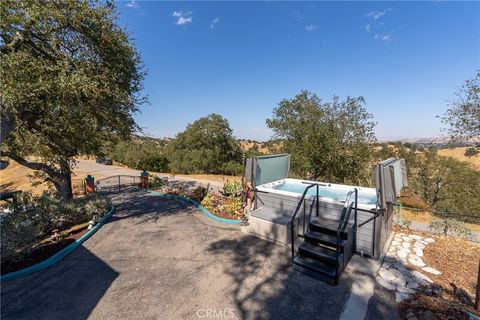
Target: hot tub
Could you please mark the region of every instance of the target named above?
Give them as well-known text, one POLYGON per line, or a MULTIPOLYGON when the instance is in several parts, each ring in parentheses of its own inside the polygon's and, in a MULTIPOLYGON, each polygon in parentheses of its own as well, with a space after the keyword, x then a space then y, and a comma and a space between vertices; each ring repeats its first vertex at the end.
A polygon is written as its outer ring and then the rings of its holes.
MULTIPOLYGON (((357 252, 376 259, 383 248, 375 247, 378 239, 381 219, 374 218, 377 199, 376 190, 372 188, 336 184, 286 178, 256 186, 255 210, 250 214, 248 227, 243 228, 244 232, 253 234, 286 245, 291 243, 291 231, 290 224, 294 213, 300 201, 305 188, 311 184, 319 184, 319 219, 339 220, 345 203, 347 194, 356 187, 358 191, 358 205, 357 226, 370 219, 373 219, 357 229, 356 242, 357 252)), ((303 235, 303 221, 309 217, 315 218, 315 209, 311 210, 311 206, 316 196, 316 187, 309 189, 305 198, 302 202, 294 223, 295 235, 303 235)), ((354 221, 353 211, 350 220, 354 221)))

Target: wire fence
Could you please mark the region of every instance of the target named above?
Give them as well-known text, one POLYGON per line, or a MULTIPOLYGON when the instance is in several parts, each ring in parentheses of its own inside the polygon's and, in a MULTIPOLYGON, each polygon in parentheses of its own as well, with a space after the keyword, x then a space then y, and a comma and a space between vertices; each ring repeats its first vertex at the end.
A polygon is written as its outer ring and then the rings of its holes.
POLYGON ((478 222, 476 223, 480 223, 480 213, 477 214, 479 215, 465 214, 450 212, 447 208, 445 211, 441 211, 426 209, 413 208, 395 204, 395 206, 401 209, 405 209, 414 212, 420 212, 418 213, 426 212, 434 214, 436 216, 443 218, 447 217, 456 219, 461 220, 473 220, 478 222))

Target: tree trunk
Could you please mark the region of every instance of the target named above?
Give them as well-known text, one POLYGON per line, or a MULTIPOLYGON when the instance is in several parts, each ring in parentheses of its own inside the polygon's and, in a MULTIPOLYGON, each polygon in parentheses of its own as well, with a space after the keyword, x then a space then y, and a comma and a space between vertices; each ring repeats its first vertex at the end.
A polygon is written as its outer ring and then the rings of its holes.
POLYGON ((51 180, 53 183, 58 194, 63 201, 69 200, 73 198, 72 185, 71 172, 70 165, 68 161, 62 163, 61 168, 55 175, 51 180))
POLYGON ((479 260, 479 267, 478 274, 476 291, 475 308, 476 313, 480 316, 480 258, 479 260))
POLYGON ((73 197, 71 175, 70 173, 66 174, 62 174, 60 178, 58 178, 58 184, 57 191, 60 196, 62 200, 66 201, 72 199, 73 197))

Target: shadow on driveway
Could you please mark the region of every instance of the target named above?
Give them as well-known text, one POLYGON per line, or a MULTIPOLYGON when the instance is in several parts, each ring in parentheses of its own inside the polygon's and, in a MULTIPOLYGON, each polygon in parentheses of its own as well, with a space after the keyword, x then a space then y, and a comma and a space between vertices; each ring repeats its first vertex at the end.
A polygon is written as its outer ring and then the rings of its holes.
POLYGON ((1 284, 1 319, 87 319, 110 286, 119 274, 82 245, 71 255, 64 260, 43 272, 37 273, 15 280, 1 284))

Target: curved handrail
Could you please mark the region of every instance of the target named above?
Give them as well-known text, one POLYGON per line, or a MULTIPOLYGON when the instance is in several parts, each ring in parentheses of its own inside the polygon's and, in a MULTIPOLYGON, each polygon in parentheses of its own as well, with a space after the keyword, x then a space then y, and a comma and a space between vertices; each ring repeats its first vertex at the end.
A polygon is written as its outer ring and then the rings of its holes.
MULTIPOLYGON (((317 199, 318 197, 318 185, 317 183, 313 183, 308 186, 305 189, 299 202, 298 203, 294 213, 290 221, 291 233, 291 245, 292 259, 292 263, 293 265, 294 253, 294 237, 295 239, 294 232, 294 221, 298 212, 300 209, 304 200, 309 189, 315 186, 317 187, 317 199)), ((317 205, 318 207, 318 203, 317 201, 317 205)))

